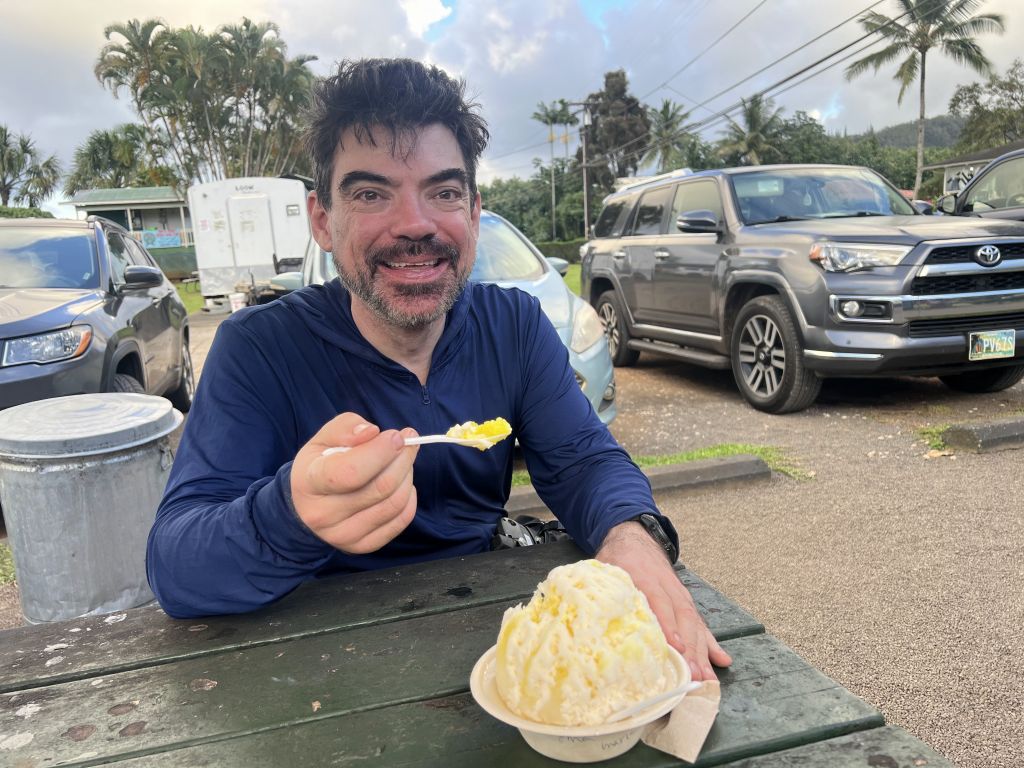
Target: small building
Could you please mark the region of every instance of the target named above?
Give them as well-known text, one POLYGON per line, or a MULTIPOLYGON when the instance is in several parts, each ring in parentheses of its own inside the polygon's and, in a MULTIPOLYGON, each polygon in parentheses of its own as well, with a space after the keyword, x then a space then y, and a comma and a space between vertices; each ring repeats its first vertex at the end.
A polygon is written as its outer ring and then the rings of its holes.
POLYGON ((1024 148, 1024 140, 1018 140, 1001 146, 969 153, 939 162, 923 166, 922 171, 942 170, 944 174, 943 183, 943 194, 955 193, 960 191, 971 179, 978 172, 994 159, 1008 152, 1024 148))
POLYGON ((77 218, 83 218, 89 215, 103 216, 125 227, 148 249, 174 248, 187 247, 193 245, 192 228, 185 193, 168 186, 144 187, 82 190, 68 202, 75 207, 77 218))

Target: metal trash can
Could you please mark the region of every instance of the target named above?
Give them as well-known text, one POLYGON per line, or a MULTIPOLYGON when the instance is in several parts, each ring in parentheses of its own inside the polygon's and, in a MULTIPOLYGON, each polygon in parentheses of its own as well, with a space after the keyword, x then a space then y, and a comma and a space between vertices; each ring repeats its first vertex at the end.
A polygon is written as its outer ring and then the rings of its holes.
POLYGON ((146 539, 168 478, 173 457, 168 436, 184 419, 166 398, 131 393, 105 393, 67 396, 31 402, 0 411, 0 500, 12 549, 23 615, 32 624, 128 609, 153 600, 145 572, 146 539))

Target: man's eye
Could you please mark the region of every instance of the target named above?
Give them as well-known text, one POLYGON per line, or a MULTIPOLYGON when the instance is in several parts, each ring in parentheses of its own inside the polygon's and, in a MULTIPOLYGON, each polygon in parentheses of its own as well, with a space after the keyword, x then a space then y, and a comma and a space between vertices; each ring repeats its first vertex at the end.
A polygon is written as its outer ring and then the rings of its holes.
POLYGON ((381 197, 377 191, 373 190, 362 190, 355 193, 353 197, 357 200, 364 202, 374 202, 381 199, 381 197))
POLYGON ((462 199, 463 195, 462 191, 458 189, 446 189, 441 191, 437 194, 439 199, 449 201, 453 201, 462 199))

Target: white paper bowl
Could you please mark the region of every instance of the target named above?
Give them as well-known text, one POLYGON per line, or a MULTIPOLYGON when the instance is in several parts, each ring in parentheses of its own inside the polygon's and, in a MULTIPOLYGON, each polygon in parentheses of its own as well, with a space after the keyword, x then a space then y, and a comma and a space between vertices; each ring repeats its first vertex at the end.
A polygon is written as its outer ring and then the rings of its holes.
MULTIPOLYGON (((645 726, 674 709, 684 698, 685 692, 657 704, 632 717, 613 723, 585 726, 566 726, 541 724, 517 715, 508 709, 498 692, 495 678, 496 646, 492 646, 482 655, 473 668, 470 679, 471 693, 476 701, 486 712, 500 721, 516 727, 530 746, 543 755, 566 762, 587 763, 610 759, 626 752, 638 742, 645 726)), ((669 687, 682 686, 690 681, 689 667, 678 652, 669 646, 671 664, 677 674, 669 687)))

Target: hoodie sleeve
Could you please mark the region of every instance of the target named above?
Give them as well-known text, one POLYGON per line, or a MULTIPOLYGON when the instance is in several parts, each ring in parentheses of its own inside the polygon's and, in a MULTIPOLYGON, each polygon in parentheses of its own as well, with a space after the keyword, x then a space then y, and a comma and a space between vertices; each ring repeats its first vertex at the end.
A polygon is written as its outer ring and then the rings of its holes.
MULTIPOLYGON (((520 348, 523 370, 521 417, 519 439, 535 489, 540 497, 566 527, 579 546, 590 555, 594 554, 612 527, 646 512, 660 515, 654 501, 648 479, 620 446, 596 414, 575 379, 566 348, 535 300, 529 299, 533 306, 526 314, 520 348)), ((661 516, 663 525, 678 548, 678 537, 670 521, 661 516)))
POLYGON ((335 550, 308 530, 295 513, 290 496, 290 470, 295 451, 309 436, 298 433, 292 402, 271 358, 245 329, 244 315, 222 323, 211 347, 147 546, 147 571, 150 585, 165 612, 179 618, 249 611, 274 601, 308 579, 330 559, 335 550))

